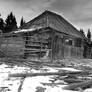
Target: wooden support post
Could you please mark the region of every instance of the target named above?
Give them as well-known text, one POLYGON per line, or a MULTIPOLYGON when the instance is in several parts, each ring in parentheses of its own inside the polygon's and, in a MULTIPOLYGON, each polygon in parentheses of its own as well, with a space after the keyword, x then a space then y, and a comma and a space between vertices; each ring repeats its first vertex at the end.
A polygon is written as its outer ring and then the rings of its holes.
POLYGON ((40 41, 40 57, 39 57, 41 60, 41 56, 42 46, 42 34, 39 36, 41 36, 40 41))
POLYGON ((54 37, 54 33, 52 33, 51 42, 51 62, 53 62, 53 47, 54 37))
POLYGON ((28 55, 27 47, 29 39, 28 37, 29 37, 27 33, 25 34, 24 35, 24 43, 25 47, 24 58, 26 59, 28 55))
POLYGON ((64 40, 65 40, 63 35, 62 44, 62 54, 63 56, 62 57, 64 58, 64 40))
POLYGON ((8 38, 6 38, 7 42, 6 40, 6 58, 8 58, 7 54, 8 56, 8 46, 9 42, 8 44, 8 38))
POLYGON ((82 45, 81 49, 82 47, 81 58, 83 58, 84 50, 84 40, 82 38, 82 45))

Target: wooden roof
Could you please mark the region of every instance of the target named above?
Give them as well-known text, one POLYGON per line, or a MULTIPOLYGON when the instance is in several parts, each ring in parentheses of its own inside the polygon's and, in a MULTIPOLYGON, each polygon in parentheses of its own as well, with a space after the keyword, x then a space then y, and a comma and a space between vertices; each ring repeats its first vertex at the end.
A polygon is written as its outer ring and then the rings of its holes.
POLYGON ((82 38, 84 39, 85 37, 71 24, 61 16, 53 12, 49 11, 46 10, 46 11, 41 14, 32 20, 26 23, 23 27, 25 29, 29 29, 39 27, 46 28, 44 27, 49 27, 54 29, 58 31, 66 34, 71 35, 75 37, 82 38))

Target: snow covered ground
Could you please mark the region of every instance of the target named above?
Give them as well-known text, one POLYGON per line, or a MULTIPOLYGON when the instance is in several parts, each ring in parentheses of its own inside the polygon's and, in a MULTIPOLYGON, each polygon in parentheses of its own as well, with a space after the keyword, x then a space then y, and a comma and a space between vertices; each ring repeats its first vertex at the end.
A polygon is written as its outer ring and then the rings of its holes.
MULTIPOLYGON (((40 73, 45 72, 56 72, 60 70, 76 71, 81 71, 79 70, 75 70, 77 69, 67 67, 63 68, 58 68, 52 67, 54 68, 50 67, 44 66, 45 67, 38 70, 27 67, 19 66, 15 65, 17 66, 12 66, 4 64, 1 64, 0 67, 0 92, 80 92, 82 91, 76 91, 64 90, 63 87, 67 85, 66 84, 65 82, 60 80, 54 82, 57 83, 62 82, 62 84, 58 84, 56 85, 52 84, 52 80, 51 82, 53 76, 42 76, 30 77, 22 78, 18 77, 18 78, 16 77, 12 78, 8 76, 9 74, 20 73, 38 73, 42 72, 40 73), (48 84, 51 83, 51 85, 48 84)), ((83 92, 92 92, 92 91, 91 87, 90 89, 87 89, 84 91, 83 92)))

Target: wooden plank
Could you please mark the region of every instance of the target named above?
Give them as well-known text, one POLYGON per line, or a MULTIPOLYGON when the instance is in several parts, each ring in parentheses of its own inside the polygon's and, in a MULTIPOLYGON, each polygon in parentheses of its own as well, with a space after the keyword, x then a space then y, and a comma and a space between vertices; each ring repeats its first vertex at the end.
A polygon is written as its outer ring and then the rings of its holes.
POLYGON ((83 88, 81 89, 92 86, 92 80, 90 80, 86 81, 77 83, 74 83, 64 87, 63 89, 69 90, 73 90, 77 88, 83 88))
POLYGON ((42 73, 21 73, 11 74, 8 76, 13 77, 28 77, 31 76, 29 77, 38 76, 45 76, 58 75, 63 76, 71 74, 76 75, 86 75, 91 74, 89 72, 79 71, 77 72, 64 72, 62 73, 58 72, 54 72, 42 73))
POLYGON ((59 83, 41 83, 42 85, 47 86, 53 86, 62 85, 66 85, 62 82, 57 82, 59 83))

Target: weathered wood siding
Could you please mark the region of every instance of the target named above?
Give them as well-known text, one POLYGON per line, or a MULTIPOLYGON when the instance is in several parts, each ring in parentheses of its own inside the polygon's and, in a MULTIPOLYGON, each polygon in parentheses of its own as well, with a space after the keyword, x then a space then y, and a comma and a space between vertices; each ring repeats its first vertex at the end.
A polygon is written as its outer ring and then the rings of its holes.
MULTIPOLYGON (((67 37, 68 40, 68 38, 70 39, 66 34, 66 38, 65 35, 64 34, 53 31, 55 30, 51 30, 47 31, 45 30, 41 32, 40 30, 40 33, 37 33, 32 36, 29 36, 30 39, 27 38, 26 41, 30 42, 29 43, 25 43, 26 45, 25 50, 26 48, 27 57, 33 58, 32 57, 32 55, 37 56, 35 57, 39 56, 37 57, 42 58, 46 55, 46 51, 44 50, 49 50, 49 54, 48 56, 51 60, 55 59, 54 60, 58 59, 71 58, 83 58, 83 47, 79 46, 81 47, 75 46, 76 45, 76 41, 75 38, 72 38, 73 42, 72 45, 68 45, 64 43, 66 42, 64 42, 67 37)), ((79 45, 81 45, 80 43, 79 45)))
POLYGON ((5 55, 11 57, 12 56, 13 57, 18 56, 19 57, 24 55, 24 42, 23 37, 19 36, 20 37, 5 37, 1 38, 4 40, 2 40, 1 49, 4 53, 5 55))
POLYGON ((83 58, 83 48, 79 47, 68 46, 64 46, 64 58, 83 58))
POLYGON ((27 57, 25 58, 31 57, 29 58, 36 57, 41 58, 45 57, 46 59, 46 57, 52 60, 60 59, 69 58, 83 58, 83 46, 77 47, 79 46, 75 46, 76 42, 75 37, 74 39, 72 38, 68 35, 65 36, 65 34, 59 33, 53 30, 49 29, 41 29, 43 30, 39 30, 39 32, 32 35, 29 35, 32 33, 29 33, 25 35, 23 34, 24 35, 13 36, 5 37, 1 38, 3 39, 2 41, 1 48, 2 52, 4 52, 6 56, 10 56, 15 57, 15 56, 22 57, 27 57), (69 39, 67 38, 71 39, 69 38, 73 39, 73 43, 69 45, 66 42, 65 44, 65 39, 69 39), (48 53, 49 51, 49 55, 48 53))
POLYGON ((78 40, 79 41, 81 42, 76 42, 78 41, 75 39, 79 39, 77 38, 72 38, 74 37, 70 38, 72 37, 68 35, 64 36, 66 35, 58 33, 55 32, 54 36, 54 40, 52 44, 53 44, 52 50, 53 54, 53 59, 58 59, 71 58, 83 58, 83 52, 84 50, 82 45, 83 45, 81 38, 80 40, 78 40), (65 43, 66 38, 67 39, 71 39, 72 41, 73 42, 69 44, 65 43))
POLYGON ((71 58, 83 58, 83 48, 81 47, 77 47, 66 45, 61 42, 58 40, 56 43, 56 47, 54 47, 53 51, 54 49, 53 53, 54 51, 53 55, 53 59, 58 59, 71 58))
MULTIPOLYGON (((50 33, 51 35, 50 30, 48 33, 48 30, 44 30, 44 31, 41 32, 41 31, 37 33, 35 33, 35 34, 31 36, 29 35, 30 33, 29 34, 25 34, 25 57, 27 58, 31 57, 29 58, 34 58, 32 57, 37 58, 43 58, 46 54, 47 51, 51 49, 51 43, 52 41, 50 35, 51 37, 50 33), (44 32, 45 31, 47 32, 44 32)), ((47 56, 51 56, 51 52, 50 51, 50 55, 47 56)))

